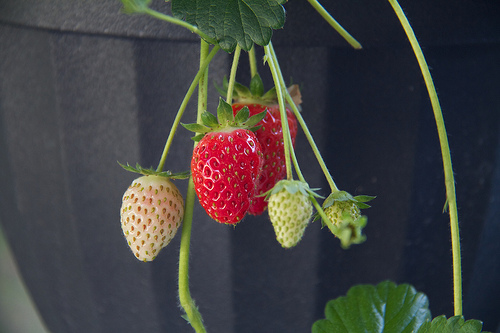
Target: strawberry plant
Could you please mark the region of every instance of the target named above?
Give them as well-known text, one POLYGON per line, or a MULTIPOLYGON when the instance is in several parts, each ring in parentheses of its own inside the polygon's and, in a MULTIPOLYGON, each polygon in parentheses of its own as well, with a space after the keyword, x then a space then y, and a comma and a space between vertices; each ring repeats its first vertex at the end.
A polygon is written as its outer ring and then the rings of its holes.
MULTIPOLYGON (((138 172, 144 175, 133 183, 123 197, 122 224, 127 242, 138 259, 148 261, 155 259, 160 249, 169 244, 183 220, 179 257, 179 300, 187 320, 196 332, 207 332, 202 317, 190 293, 188 274, 191 231, 195 197, 213 221, 238 227, 240 223, 251 223, 252 215, 262 215, 266 209, 278 243, 285 248, 299 247, 301 238, 313 219, 339 239, 340 246, 345 249, 363 243, 367 236, 362 233, 369 219, 361 213, 375 197, 367 195, 354 196, 338 188, 301 113, 301 99, 297 85, 286 85, 272 41, 273 29, 282 29, 285 21, 285 0, 207 0, 201 1, 171 0, 171 15, 151 9, 151 0, 122 0, 124 13, 143 14, 186 28, 200 37, 200 63, 198 71, 181 103, 173 123, 157 168, 151 169, 124 167, 129 171, 138 172), (198 86, 198 106, 196 123, 183 124, 186 129, 195 133, 188 188, 183 201, 177 189, 168 178, 175 178, 175 174, 163 171, 169 151, 190 99, 198 86), (224 79, 216 118, 206 107, 207 96, 206 81, 210 62, 220 49, 232 55, 233 60, 228 79, 224 79), (323 201, 318 189, 311 189, 301 170, 296 151, 297 133, 301 130, 330 187, 323 201), (247 52, 252 80, 248 88, 236 82, 236 74, 242 52, 247 52), (269 71, 274 87, 265 93, 259 72, 255 48, 263 48, 263 66, 269 71), (168 196, 161 194, 169 188, 168 196), (143 200, 144 204, 137 203, 136 199, 143 200)), ((440 330, 454 332, 481 332, 481 323, 474 320, 465 321, 462 316, 462 290, 460 248, 456 198, 449 146, 440 105, 426 61, 411 27, 396 0, 389 0, 409 40, 421 69, 431 102, 440 140, 446 191, 446 209, 449 213, 452 244, 454 299, 454 318, 437 317, 432 321, 426 296, 405 284, 399 285, 386 281, 376 286, 362 285, 353 287, 346 296, 327 302, 324 319, 318 320, 312 327, 312 332, 431 332, 440 330)), ((360 49, 361 45, 315 0, 308 0, 313 9, 354 48, 360 49)))

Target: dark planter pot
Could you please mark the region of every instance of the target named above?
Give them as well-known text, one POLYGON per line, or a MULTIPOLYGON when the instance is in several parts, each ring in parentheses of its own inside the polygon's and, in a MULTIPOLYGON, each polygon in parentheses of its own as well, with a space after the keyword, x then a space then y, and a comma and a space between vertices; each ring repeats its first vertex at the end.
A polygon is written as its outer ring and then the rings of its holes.
MULTIPOLYGON (((116 161, 156 165, 181 99, 197 70, 198 48, 196 37, 181 29, 143 16, 128 17, 119 13, 120 2, 24 1, 0 2, 0 219, 26 284, 50 332, 192 332, 180 315, 177 300, 177 260, 180 236, 151 264, 135 261, 122 236, 118 217, 121 195, 134 177, 120 168, 116 161)), ((388 3, 368 1, 341 1, 325 4, 332 13, 365 47, 363 51, 352 51, 303 1, 287 3, 288 19, 285 30, 275 32, 274 41, 284 75, 303 85, 303 113, 339 186, 352 193, 378 195, 368 214, 367 242, 344 252, 334 237, 317 223, 311 224, 299 246, 286 252, 278 245, 266 216, 247 218, 234 229, 213 222, 196 205, 191 250, 191 290, 210 332, 308 332, 313 322, 321 317, 326 300, 342 295, 356 283, 377 283, 385 279, 411 283, 429 296, 433 315, 453 315, 448 217, 441 212, 445 199, 440 151, 428 97, 415 58, 388 3)), ((499 210, 500 192, 499 108, 500 5, 493 1, 427 1, 402 3, 425 50, 442 103, 454 160, 462 237, 465 317, 484 320, 487 330, 496 330, 500 316, 499 210)), ((191 146, 190 132, 179 130, 166 167, 176 171, 188 169, 191 146)), ((328 188, 301 133, 296 147, 303 170, 312 187, 328 188)), ((219 81, 229 70, 229 58, 221 53, 211 66, 211 80, 219 81)), ((209 109, 215 110, 218 94, 210 87, 209 109)), ((243 62, 238 77, 245 83, 249 78, 243 62)), ((186 121, 194 120, 194 103, 186 116, 186 121)), ((181 191, 185 194, 186 182, 178 181, 181 191)))

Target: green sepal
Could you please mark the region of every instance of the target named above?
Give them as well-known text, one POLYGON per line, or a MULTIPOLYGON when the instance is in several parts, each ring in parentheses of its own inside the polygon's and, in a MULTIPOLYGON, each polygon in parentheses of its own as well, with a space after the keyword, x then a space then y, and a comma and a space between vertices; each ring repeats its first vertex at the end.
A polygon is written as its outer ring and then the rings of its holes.
POLYGON ((275 99, 277 102, 277 94, 276 89, 277 88, 273 87, 265 93, 262 97, 262 99, 267 101, 270 100, 274 101, 275 99))
POLYGON ((125 165, 119 162, 117 162, 121 167, 127 171, 144 175, 154 175, 163 177, 171 179, 185 179, 189 178, 190 174, 190 171, 181 172, 173 173, 170 171, 156 171, 155 169, 151 168, 144 168, 137 163, 135 167, 130 166, 128 163, 125 165))
MULTIPOLYGON (((203 112, 201 115, 201 119, 203 124, 210 128, 218 126, 218 122, 217 117, 216 117, 212 114, 209 112, 203 112)), ((201 132, 203 131, 198 131, 201 132)))
POLYGON ((262 80, 259 74, 257 74, 253 76, 250 83, 250 91, 252 96, 262 96, 264 93, 264 85, 262 80))
POLYGON ((242 123, 248 120, 249 116, 249 110, 246 106, 244 107, 238 111, 234 119, 236 123, 242 123))
POLYGON ((320 189, 314 188, 311 189, 307 183, 302 181, 294 180, 288 180, 284 179, 277 182, 272 189, 263 194, 267 198, 272 195, 285 190, 290 193, 294 194, 300 191, 303 195, 317 197, 322 197, 318 194, 314 192, 320 189))
POLYGON ((225 126, 223 125, 229 126, 230 123, 235 121, 234 115, 233 112, 232 107, 221 98, 219 100, 219 104, 217 108, 217 116, 218 122, 219 124, 225 126))
POLYGON ((238 97, 252 96, 251 90, 249 89, 245 86, 237 82, 235 82, 234 85, 233 96, 237 98, 238 97))
POLYGON ((188 130, 192 132, 203 133, 207 133, 211 128, 197 123, 185 124, 181 123, 182 126, 188 130))
POLYGON ((267 110, 261 112, 253 116, 249 117, 249 111, 248 107, 243 107, 235 116, 232 107, 221 98, 217 110, 217 117, 205 110, 201 115, 201 124, 199 123, 186 124, 182 123, 181 125, 188 130, 198 134, 192 138, 194 141, 198 141, 207 133, 226 130, 227 129, 246 129, 254 131, 261 127, 256 125, 265 117, 267 110))
POLYGON ((194 142, 198 142, 207 134, 202 133, 197 135, 196 135, 191 138, 194 142))
MULTIPOLYGON (((250 88, 240 83, 236 82, 234 83, 233 94, 233 98, 235 103, 256 103, 265 105, 278 104, 277 97, 276 88, 272 87, 269 91, 265 92, 263 83, 259 75, 257 73, 251 80, 250 84, 250 88)), ((221 96, 226 96, 228 88, 228 83, 227 78, 228 77, 224 76, 221 89, 215 82, 214 84, 221 96)))
POLYGON ((377 198, 375 196, 361 195, 353 197, 352 195, 345 191, 333 191, 327 198, 323 203, 323 207, 324 209, 334 204, 335 201, 349 201, 357 205, 361 209, 371 208, 371 206, 365 203, 377 198))
MULTIPOLYGON (((256 127, 256 126, 260 121, 264 119, 267 113, 267 110, 265 110, 261 112, 252 116, 247 120, 243 123, 244 125, 252 130, 255 128, 257 129, 261 127, 261 125, 257 126, 257 128, 256 127)), ((247 109, 248 111, 248 106, 247 108, 246 106, 241 109, 247 109)))

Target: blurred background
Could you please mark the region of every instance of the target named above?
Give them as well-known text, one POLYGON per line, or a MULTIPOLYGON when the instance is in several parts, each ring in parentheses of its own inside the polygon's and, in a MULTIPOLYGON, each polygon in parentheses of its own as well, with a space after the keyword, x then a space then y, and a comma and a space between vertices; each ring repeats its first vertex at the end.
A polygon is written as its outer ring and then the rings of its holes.
MULTIPOLYGON (((122 170, 116 162, 155 166, 181 100, 197 70, 199 40, 181 28, 143 16, 127 16, 120 13, 120 1, 0 0, 0 221, 19 273, 51 333, 168 332, 192 332, 181 316, 176 297, 179 236, 150 264, 139 263, 131 254, 120 231, 119 210, 121 196, 135 176, 122 170)), ((313 322, 323 316, 325 301, 345 294, 352 285, 389 279, 399 283, 410 283, 429 296, 432 315, 453 315, 448 215, 441 213, 445 202, 441 157, 432 112, 421 74, 402 28, 387 1, 360 0, 356 1, 323 1, 326 8, 365 48, 359 52, 350 48, 305 1, 288 1, 285 29, 274 32, 273 41, 285 79, 300 84, 303 97, 303 115, 339 187, 355 195, 365 194, 378 196, 368 211, 367 242, 344 252, 335 238, 317 223, 311 224, 299 246, 285 252, 277 243, 267 216, 248 217, 234 229, 212 222, 196 204, 191 249, 191 291, 211 332, 229 333, 308 332, 313 322)), ((400 0, 426 55, 440 98, 449 135, 456 178, 462 243, 464 290, 464 315, 483 320, 488 331, 497 331, 500 318, 500 101, 500 2, 496 0, 400 0)), ((328 187, 302 133, 297 138, 298 160, 309 183, 327 197, 328 187)), ((181 129, 176 135, 166 168, 178 171, 188 170, 192 135, 181 129)), ((221 53, 211 63, 209 82, 220 82, 230 69, 231 57, 221 53)), ((237 80, 249 83, 248 67, 242 57, 237 80)), ((215 110, 219 94, 210 84, 208 110, 215 110)), ((182 121, 193 122, 195 105, 191 103, 182 121)), ((159 10, 168 12, 168 2, 153 1, 159 10)), ((260 69, 267 88, 271 81, 266 67, 260 69)), ((2 311, 3 315, 20 324, 16 313, 2 311)), ((178 181, 177 185, 184 194, 186 182, 178 181)), ((2 270, 8 277, 17 270, 2 270)), ((12 311, 14 300, 6 307, 12 311)))
POLYGON ((0 323, 0 332, 5 333, 43 333, 48 332, 32 302, 31 298, 20 276, 9 246, 7 243, 1 228, 0 229, 0 323))

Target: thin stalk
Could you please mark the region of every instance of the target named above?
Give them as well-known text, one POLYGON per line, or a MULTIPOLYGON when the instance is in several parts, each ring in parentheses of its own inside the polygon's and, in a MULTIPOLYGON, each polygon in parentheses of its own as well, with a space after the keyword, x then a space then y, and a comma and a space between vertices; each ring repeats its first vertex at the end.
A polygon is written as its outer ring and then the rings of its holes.
POLYGON ((316 144, 305 122, 293 100, 289 93, 286 89, 286 84, 280 70, 279 75, 279 80, 282 87, 284 87, 285 98, 291 107, 296 117, 304 132, 309 143, 328 182, 332 192, 339 191, 326 165, 316 144))
POLYGON ((163 171, 164 165, 171 145, 175 134, 185 110, 188 103, 200 79, 204 74, 209 64, 217 52, 220 48, 219 46, 215 46, 203 62, 200 67, 200 68, 192 82, 180 106, 172 126, 163 151, 157 170, 159 172, 163 171))
POLYGON ((207 42, 214 45, 217 45, 217 41, 204 33, 195 26, 188 23, 184 21, 157 11, 149 8, 147 8, 142 12, 144 13, 161 20, 174 24, 181 26, 198 35, 207 42))
POLYGON ((251 77, 252 79, 256 74, 257 76, 257 63, 255 51, 255 46, 254 44, 248 53, 249 60, 249 64, 251 77))
MULTIPOLYGON (((194 301, 191 296, 189 288, 189 255, 194 203, 195 201, 195 191, 192 177, 190 176, 187 191, 183 226, 182 227, 181 240, 179 256, 179 279, 178 283, 180 303, 186 314, 188 321, 197 333, 206 333, 201 315, 196 306, 194 301)), ((200 70, 204 67, 203 73, 200 78, 197 118, 200 119, 203 110, 206 105, 207 95, 207 86, 208 66, 203 66, 208 56, 209 45, 205 42, 201 40, 200 53, 200 70)))
POLYGON ((300 112, 287 91, 286 95, 286 99, 293 111, 308 141, 319 164, 328 182, 332 192, 337 192, 339 190, 331 175, 313 138, 300 112))
POLYGON ((327 22, 329 24, 355 49, 362 49, 361 44, 344 29, 324 8, 317 0, 307 0, 312 6, 327 22))
POLYGON ((241 52, 241 48, 238 44, 234 52, 232 65, 230 73, 230 76, 228 84, 227 96, 226 101, 228 104, 232 104, 232 100, 236 76, 237 69, 241 52))
POLYGON ((292 181, 293 177, 291 158, 291 154, 290 152, 293 148, 290 143, 291 143, 291 139, 286 112, 285 104, 284 99, 283 90, 286 90, 286 86, 283 86, 280 81, 279 73, 281 72, 278 61, 271 42, 264 47, 265 53, 271 72, 276 89, 277 96, 280 110, 284 142, 284 151, 287 174, 287 179, 292 181))
POLYGON ((404 29, 406 34, 415 54, 423 76, 428 92, 433 110, 439 138, 443 163, 447 201, 449 209, 452 249, 454 296, 454 315, 462 315, 462 288, 461 265, 461 254, 457 207, 455 185, 450 150, 444 121, 437 93, 429 69, 422 51, 412 28, 399 4, 396 0, 388 0, 393 8, 404 29))

